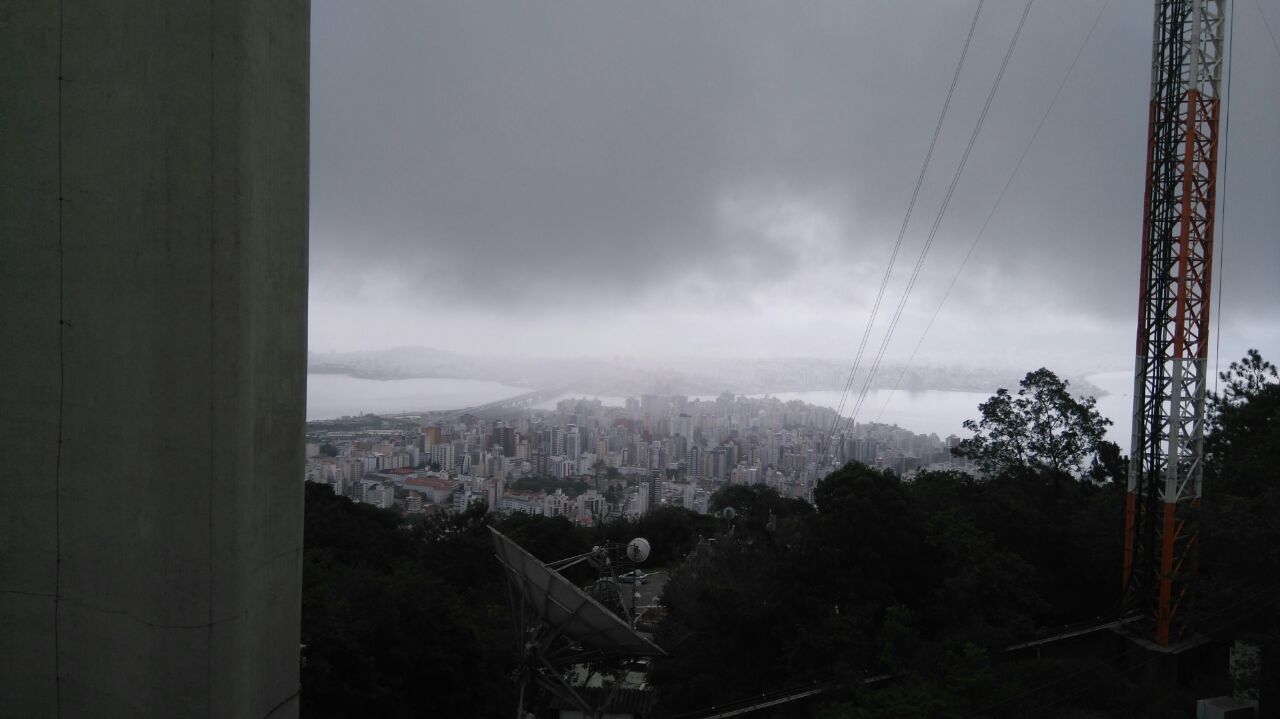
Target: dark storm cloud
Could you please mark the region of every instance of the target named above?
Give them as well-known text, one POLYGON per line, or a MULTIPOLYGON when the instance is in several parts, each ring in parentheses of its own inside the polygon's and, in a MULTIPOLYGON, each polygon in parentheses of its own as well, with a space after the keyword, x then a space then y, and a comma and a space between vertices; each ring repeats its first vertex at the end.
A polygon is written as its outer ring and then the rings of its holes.
MULTIPOLYGON (((901 36, 900 16, 841 3, 807 7, 743 6, 734 11, 708 4, 531 4, 363 3, 317 9, 314 143, 325 151, 316 157, 314 200, 321 256, 329 238, 346 247, 351 236, 368 237, 369 249, 396 263, 425 259, 461 271, 517 275, 533 269, 554 280, 596 271, 640 282, 724 252, 759 252, 771 249, 718 233, 715 208, 721 194, 757 184, 853 204, 878 222, 884 206, 901 207, 907 173, 898 165, 918 163, 948 69, 933 60, 956 55, 961 39, 948 26, 967 21, 968 8, 958 2, 930 15, 920 36, 901 36)), ((781 253, 764 265, 778 269, 781 253)))
MULTIPOLYGON (((579 301, 583 284, 627 289, 593 296, 592 303, 624 303, 654 292, 724 299, 750 287, 803 277, 813 256, 794 250, 801 242, 751 220, 753 207, 803 207, 829 224, 831 265, 862 263, 872 282, 887 257, 974 8, 973 2, 627 3, 340 2, 319 0, 313 5, 312 262, 323 287, 393 280, 408 289, 405 299, 447 298, 454 311, 494 306, 520 296, 579 301)), ((986 271, 966 274, 951 302, 959 308, 980 304, 981 283, 1000 277, 1029 304, 1110 318, 1134 306, 1150 41, 1150 3, 1112 3, 972 262, 986 271)), ((1017 159, 1102 2, 1037 3, 929 261, 922 297, 938 297, 1017 159)), ((926 232, 1021 9, 1021 3, 989 1, 908 240, 905 267, 926 232)), ((1274 117, 1277 62, 1250 40, 1251 72, 1237 71, 1237 91, 1255 94, 1239 108, 1232 133, 1253 133, 1273 159, 1280 149, 1264 118, 1274 117)), ((1235 252, 1277 265, 1267 211, 1241 204, 1235 252)), ((1238 186, 1277 189, 1275 169, 1245 157, 1238 186)), ((1276 295, 1271 285, 1255 283, 1232 302, 1247 304, 1276 295)), ((1257 261, 1241 263, 1237 271, 1257 281, 1257 261)))

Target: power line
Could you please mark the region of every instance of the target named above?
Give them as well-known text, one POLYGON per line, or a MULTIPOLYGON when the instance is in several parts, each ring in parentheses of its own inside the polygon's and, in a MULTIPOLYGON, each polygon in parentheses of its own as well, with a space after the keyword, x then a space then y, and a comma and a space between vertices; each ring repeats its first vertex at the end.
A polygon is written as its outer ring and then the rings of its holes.
POLYGON ((1055 93, 1028 142, 1024 147, 1013 170, 978 232, 974 238, 920 337, 899 374, 876 418, 877 422, 888 406, 956 284, 1002 202, 1061 95, 1063 90, 1096 29, 1111 0, 1106 0, 1095 17, 1091 26, 1070 64, 1055 93))
POLYGON ((1255 4, 1262 19, 1263 24, 1270 38, 1279 58, 1280 56, 1280 43, 1278 43, 1276 37, 1271 28, 1259 0, 1255 0, 1255 4))
POLYGON ((918 174, 912 194, 865 328, 851 369, 843 390, 831 427, 823 441, 820 463, 824 463, 827 450, 844 408, 857 371, 861 363, 867 343, 909 223, 950 105, 981 14, 984 0, 979 0, 956 67, 923 162, 918 174))
POLYGON ((973 130, 924 244, 921 250, 893 317, 888 326, 874 362, 864 382, 857 402, 847 422, 854 423, 868 393, 872 382, 919 275, 925 260, 942 222, 963 172, 1015 49, 1034 1, 1028 0, 1026 4, 973 130))
POLYGON ((1218 321, 1214 324, 1215 338, 1214 395, 1218 394, 1220 367, 1220 346, 1222 331, 1223 298, 1225 259, 1225 225, 1228 194, 1227 189, 1228 178, 1230 111, 1230 104, 1232 99, 1231 84, 1235 41, 1234 28, 1235 9, 1233 0, 1230 10, 1231 14, 1228 23, 1228 45, 1226 98, 1223 104, 1224 126, 1221 144, 1223 148, 1221 208, 1217 224, 1219 231, 1217 240, 1218 248, 1217 273, 1218 296, 1216 301, 1218 321))

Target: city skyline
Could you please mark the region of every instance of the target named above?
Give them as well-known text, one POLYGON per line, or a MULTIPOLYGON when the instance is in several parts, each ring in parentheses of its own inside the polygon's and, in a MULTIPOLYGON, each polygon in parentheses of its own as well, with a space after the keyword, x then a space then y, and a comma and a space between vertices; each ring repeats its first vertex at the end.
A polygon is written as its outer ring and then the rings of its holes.
POLYGON ((309 422, 305 477, 355 501, 408 512, 462 513, 481 502, 488 512, 568 518, 576 524, 594 524, 611 517, 640 517, 665 504, 706 514, 710 495, 730 485, 769 487, 783 497, 813 501, 813 489, 826 474, 852 460, 910 476, 922 469, 974 471, 973 462, 950 455, 961 439, 953 433, 946 437, 882 423, 837 421, 834 410, 801 401, 746 397, 727 392, 710 399, 648 394, 626 399, 624 406, 610 406, 597 399, 564 399, 548 410, 500 406, 474 412, 435 413, 391 418, 353 417, 309 422))

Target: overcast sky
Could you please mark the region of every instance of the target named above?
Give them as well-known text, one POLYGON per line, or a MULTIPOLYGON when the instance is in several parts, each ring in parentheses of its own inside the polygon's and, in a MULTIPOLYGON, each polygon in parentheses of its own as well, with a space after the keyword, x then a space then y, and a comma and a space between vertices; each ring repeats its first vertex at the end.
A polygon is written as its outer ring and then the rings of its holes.
MULTIPOLYGON (((310 345, 315 352, 421 345, 462 352, 567 355, 816 356, 852 362, 972 17, 976 0, 747 2, 482 2, 313 0, 310 345)), ((1150 75, 1151 2, 1112 1, 921 351, 921 359, 1124 368, 1132 366, 1150 75)), ((1234 59, 1225 214, 1220 216, 1223 358, 1237 357, 1250 345, 1280 357, 1280 55, 1258 12, 1280 31, 1280 0, 1239 1, 1234 59)), ((1041 0, 1034 7, 888 352, 902 359, 915 344, 1104 3, 1100 0, 1041 0)), ((930 228, 1021 12, 1021 0, 988 0, 871 341, 874 349, 930 228)))

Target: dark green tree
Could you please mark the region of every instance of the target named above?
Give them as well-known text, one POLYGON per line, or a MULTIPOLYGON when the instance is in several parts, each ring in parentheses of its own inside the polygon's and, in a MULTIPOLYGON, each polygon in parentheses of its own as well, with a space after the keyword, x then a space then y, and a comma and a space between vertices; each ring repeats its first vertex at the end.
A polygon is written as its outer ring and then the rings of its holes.
POLYGON ((1102 417, 1095 409, 1096 401, 1093 397, 1075 398, 1068 390, 1069 384, 1048 369, 1040 368, 1024 376, 1016 395, 1001 387, 994 396, 980 405, 981 420, 966 420, 964 426, 976 435, 961 442, 953 451, 958 456, 974 459, 983 472, 992 475, 1005 471, 1046 470, 1079 476, 1087 461, 1096 454, 1110 420, 1102 417))
POLYGON ((850 463, 821 482, 813 492, 818 511, 813 521, 817 558, 824 571, 839 567, 830 580, 831 599, 841 614, 848 613, 846 605, 859 604, 871 607, 871 615, 878 615, 892 605, 912 606, 913 597, 926 596, 928 584, 939 575, 932 566, 935 556, 926 549, 926 520, 920 504, 913 502, 907 487, 893 472, 850 463))
POLYGON ((1276 419, 1280 406, 1280 378, 1275 367, 1252 348, 1245 358, 1231 364, 1229 370, 1220 374, 1220 379, 1225 385, 1223 392, 1210 396, 1211 430, 1205 444, 1206 462, 1206 491, 1240 497, 1257 497, 1275 489, 1280 478, 1280 422, 1276 419))
POLYGON ((1089 477, 1097 482, 1113 482, 1119 485, 1126 484, 1128 469, 1128 459, 1116 443, 1105 440, 1097 443, 1095 457, 1089 471, 1089 477))
MULTIPOLYGON (((1008 663, 1002 649, 1068 623, 1092 619, 1115 605, 1120 590, 1112 572, 1119 554, 1123 484, 1075 479, 1053 469, 1008 471, 981 481, 961 472, 921 472, 909 483, 891 472, 851 463, 824 479, 814 490, 816 510, 785 516, 786 501, 760 487, 731 487, 715 495, 712 507, 733 506, 739 514, 732 534, 721 520, 717 536, 674 569, 663 596, 669 612, 656 637, 670 654, 656 662, 651 679, 659 689, 664 712, 690 711, 769 690, 819 679, 847 689, 847 694, 832 697, 827 717, 964 717, 994 703, 1020 697, 997 715, 1053 716, 1034 709, 1045 697, 1034 689, 1062 674, 1059 666, 1031 660, 1008 663), (875 674, 893 674, 891 686, 862 689, 861 680, 875 674)), ((1078 696, 1089 706, 1111 709, 1122 686, 1108 685, 1105 692, 1084 692, 1099 678, 1077 672, 1082 680, 1060 683, 1063 701, 1078 696)), ((778 716, 812 715, 798 708, 778 716)))
POLYGON ((320 455, 328 457, 334 457, 338 456, 338 450, 336 446, 326 442, 320 445, 319 450, 320 455))
POLYGON ((1221 395, 1215 395, 1214 400, 1218 406, 1237 406, 1248 402, 1266 391, 1277 382, 1280 377, 1274 364, 1264 359, 1257 349, 1249 349, 1243 359, 1230 364, 1228 371, 1219 373, 1220 380, 1227 384, 1221 395))
MULTIPOLYGON (((771 512, 780 512, 789 514, 806 509, 792 508, 792 500, 785 499, 775 489, 762 485, 752 485, 730 484, 719 489, 708 498, 708 510, 714 513, 731 507, 740 515, 753 515, 765 520, 771 512)), ((799 502, 803 506, 813 509, 805 502, 799 502)))
POLYGON ((301 675, 301 717, 419 717, 427 696, 432 713, 441 716, 496 716, 508 713, 515 699, 507 678, 515 659, 501 573, 492 557, 492 545, 480 513, 403 529, 396 514, 335 496, 327 485, 306 483, 301 634, 306 659, 301 675))
POLYGON ((1280 655, 1280 539, 1280 380, 1275 367, 1252 348, 1241 361, 1232 363, 1228 371, 1220 374, 1223 391, 1211 397, 1212 429, 1205 443, 1205 484, 1201 525, 1202 559, 1196 610, 1198 627, 1206 631, 1219 631, 1232 636, 1250 636, 1261 642, 1265 658, 1259 683, 1264 715, 1280 712, 1280 661, 1269 659, 1280 655))
MULTIPOLYGON (((683 559, 693 548, 699 537, 713 534, 715 530, 715 519, 681 507, 669 506, 660 506, 642 516, 634 525, 634 536, 646 537, 651 547, 651 554, 645 564, 649 568, 656 568, 670 565, 683 559)), ((621 542, 628 541, 632 538, 625 535, 617 538, 621 542)))
POLYGON ((830 612, 819 606, 806 607, 807 587, 797 584, 794 572, 796 559, 774 543, 741 541, 723 535, 712 544, 703 544, 693 558, 673 570, 662 595, 667 614, 654 638, 669 654, 655 663, 649 679, 659 688, 658 700, 664 713, 702 708, 814 677, 813 664, 834 659, 832 653, 798 652, 807 637, 818 634, 818 622, 830 612))

